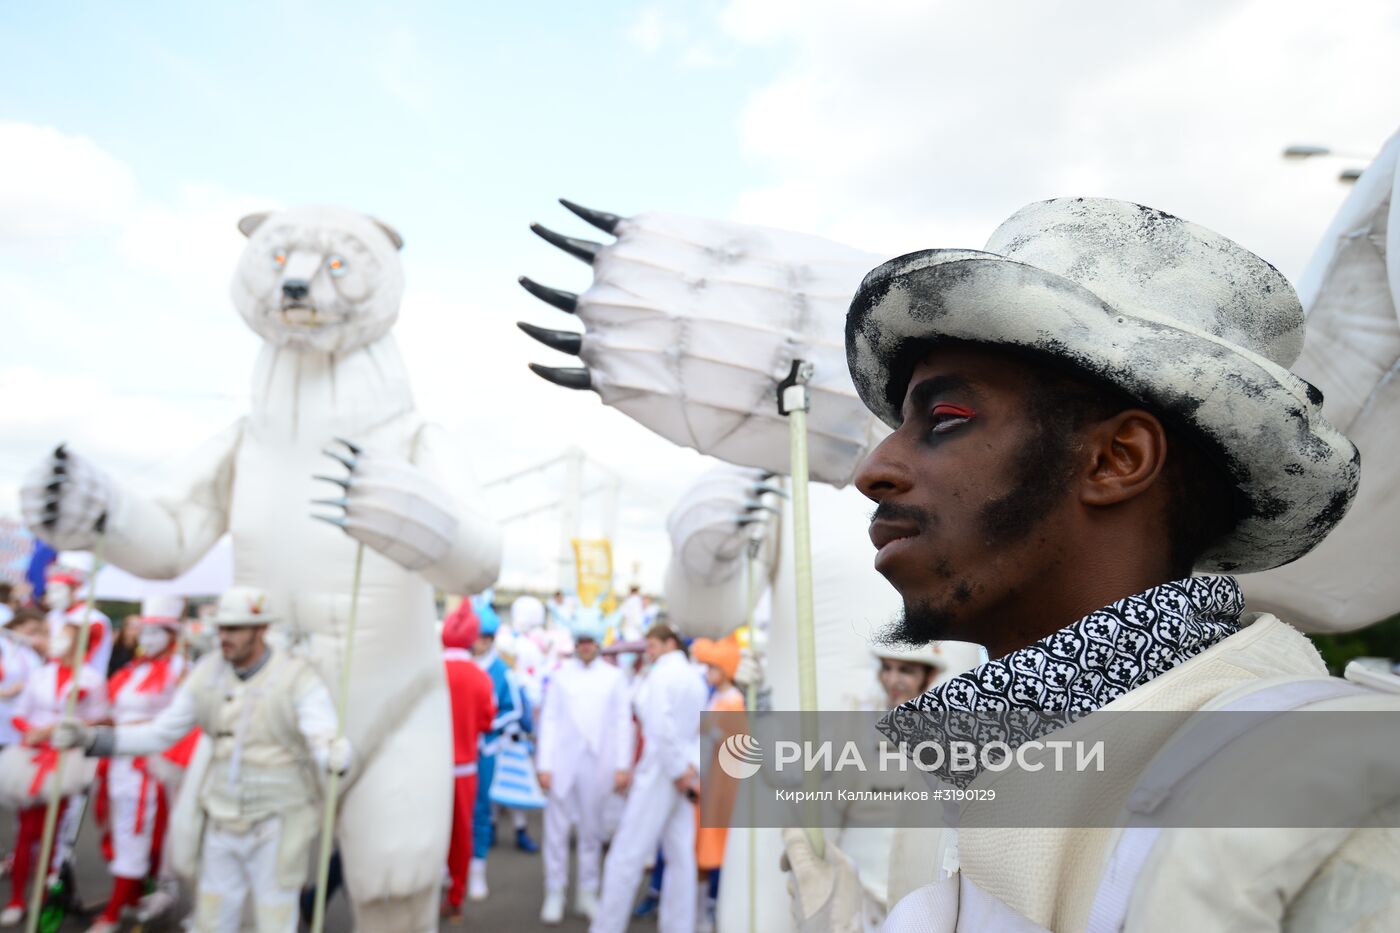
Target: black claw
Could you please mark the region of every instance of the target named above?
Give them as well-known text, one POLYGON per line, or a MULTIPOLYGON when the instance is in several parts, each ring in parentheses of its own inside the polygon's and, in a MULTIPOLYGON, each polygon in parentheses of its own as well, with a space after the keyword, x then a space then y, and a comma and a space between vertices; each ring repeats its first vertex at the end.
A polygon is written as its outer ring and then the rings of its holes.
POLYGON ((553 349, 576 356, 580 353, 582 335, 575 332, 543 328, 524 322, 517 322, 517 326, 525 333, 543 344, 553 349))
POLYGON ((323 454, 341 463, 348 470, 354 472, 357 461, 353 458, 346 458, 337 452, 330 450, 322 450, 323 454))
POLYGON ((519 284, 532 295, 550 305, 571 314, 577 312, 577 294, 545 286, 535 282, 527 277, 521 275, 518 279, 519 284))
POLYGON ((335 437, 334 440, 343 445, 351 451, 351 453, 357 456, 362 453, 362 448, 350 441, 340 437, 335 437))
POLYGON ((592 384, 591 376, 587 368, 579 367, 574 368, 550 367, 530 362, 529 368, 539 376, 552 383, 567 388, 579 390, 592 389, 592 384))
POLYGON ((323 505, 344 508, 348 508, 349 502, 347 498, 342 497, 331 499, 314 499, 310 500, 313 505, 323 505))
POLYGON ((66 459, 67 455, 66 448, 66 442, 62 442, 56 447, 54 453, 54 457, 60 461, 66 459))
POLYGON ((46 492, 51 493, 56 493, 61 490, 63 483, 60 481, 53 481, 45 487, 46 492))
POLYGON ((750 495, 774 494, 785 500, 789 498, 788 493, 781 488, 765 482, 750 488, 750 495))
POLYGON ((741 527, 746 527, 750 525, 765 523, 766 519, 764 517, 752 515, 745 515, 736 519, 736 524, 741 527))
POLYGON ((351 483, 348 478, 339 478, 326 475, 317 474, 312 476, 313 480, 325 481, 337 484, 347 491, 350 487, 351 483))
POLYGON ((533 232, 551 244, 585 262, 591 264, 602 247, 601 243, 562 235, 535 222, 530 228, 533 232))
POLYGON ((616 228, 622 219, 619 215, 588 208, 560 197, 559 202, 573 213, 593 226, 610 234, 616 234, 616 228))
POLYGON ((779 516, 783 512, 779 509, 761 502, 755 501, 750 502, 746 502, 744 507, 745 512, 752 513, 761 511, 765 511, 779 516))

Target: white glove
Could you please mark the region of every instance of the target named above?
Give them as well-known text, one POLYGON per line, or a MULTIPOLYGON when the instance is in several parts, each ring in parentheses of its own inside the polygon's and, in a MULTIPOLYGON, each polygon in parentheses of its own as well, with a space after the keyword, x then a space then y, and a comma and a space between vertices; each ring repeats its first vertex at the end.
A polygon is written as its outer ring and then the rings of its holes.
POLYGON ((348 773, 353 763, 353 755, 352 746, 346 737, 342 736, 332 740, 327 746, 326 769, 328 773, 334 773, 342 777, 348 773))
POLYGON ((764 674, 761 661, 751 648, 745 647, 740 650, 740 659, 733 680, 736 686, 745 693, 750 685, 762 684, 764 680, 764 674))
POLYGON ((50 744, 55 748, 61 750, 73 748, 87 748, 93 740, 95 735, 95 729, 76 719, 64 719, 56 725, 50 738, 50 744))
POLYGON ((855 866, 844 852, 827 841, 823 858, 816 857, 803 828, 786 828, 782 833, 785 850, 780 863, 782 870, 789 873, 787 884, 794 919, 799 933, 858 933, 862 928, 862 910, 863 892, 855 866))
POLYGON ((671 214, 649 213, 623 218, 571 206, 584 219, 618 238, 607 245, 535 228, 540 237, 592 264, 593 284, 580 295, 521 280, 522 286, 547 303, 573 312, 586 330, 581 334, 525 326, 525 331, 551 348, 580 356, 585 368, 534 367, 537 373, 558 385, 596 390, 603 402, 673 442, 732 463, 786 473, 789 468, 789 421, 778 413, 776 389, 797 358, 812 362, 809 465, 813 480, 846 485, 869 449, 886 431, 858 399, 845 362, 844 324, 849 303, 864 274, 886 258, 799 233, 671 214))
POLYGON ((60 445, 27 475, 21 489, 21 503, 24 520, 30 531, 58 550, 89 550, 96 545, 101 521, 113 504, 114 492, 111 480, 88 460, 60 445))
POLYGON ((337 498, 312 500, 314 504, 338 510, 337 514, 312 516, 342 528, 347 534, 409 570, 417 571, 436 563, 447 554, 455 538, 458 522, 452 497, 419 469, 407 461, 371 454, 348 441, 337 440, 346 449, 324 451, 347 468, 348 474, 342 477, 318 475, 313 478, 339 484, 343 494, 337 498))

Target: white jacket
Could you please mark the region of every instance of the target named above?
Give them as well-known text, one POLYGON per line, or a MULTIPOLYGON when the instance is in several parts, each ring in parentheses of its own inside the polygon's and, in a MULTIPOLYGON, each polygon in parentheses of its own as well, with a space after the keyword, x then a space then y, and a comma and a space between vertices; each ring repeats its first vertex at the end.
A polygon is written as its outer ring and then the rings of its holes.
POLYGON ((602 772, 603 786, 611 788, 612 772, 630 770, 633 762, 634 733, 629 702, 630 691, 625 676, 619 668, 598 657, 589 665, 573 657, 564 662, 547 682, 537 733, 538 771, 552 774, 551 793, 561 798, 567 795, 581 767, 593 767, 602 772))
MULTIPOLYGON (((1400 929, 1400 829, 1164 829, 1131 890, 1124 929, 1131 931, 1355 931, 1400 929)), ((1123 831, 1083 828, 966 828, 959 833, 961 905, 957 883, 921 888, 892 909, 885 930, 926 933, 974 929, 1043 929, 1068 933, 1089 930, 1090 913, 1104 879, 1104 868, 1123 831), (986 928, 971 925, 968 915, 989 910, 996 916, 986 928), (1028 925, 1011 926, 1011 917, 1028 925)), ((1261 615, 1239 632, 1103 707, 1103 711, 1192 711, 1219 707, 1268 683, 1294 678, 1324 680, 1328 672, 1308 639, 1273 616, 1261 615)), ((1330 701, 1308 709, 1400 709, 1400 698, 1375 694, 1330 701)), ((1166 735, 1148 737, 1142 744, 1143 762, 1166 742, 1166 735)), ((1117 797, 1095 802, 1100 807, 1121 808, 1133 785, 1125 783, 1117 797)), ((972 786, 989 787, 1016 775, 982 775, 972 786)), ((1083 721, 1063 731, 1068 739, 1083 721)))
POLYGON ((683 775, 688 767, 700 770, 699 728, 706 697, 705 685, 681 651, 670 651, 658 658, 637 688, 632 702, 642 729, 643 750, 637 770, 658 772, 673 780, 683 775))

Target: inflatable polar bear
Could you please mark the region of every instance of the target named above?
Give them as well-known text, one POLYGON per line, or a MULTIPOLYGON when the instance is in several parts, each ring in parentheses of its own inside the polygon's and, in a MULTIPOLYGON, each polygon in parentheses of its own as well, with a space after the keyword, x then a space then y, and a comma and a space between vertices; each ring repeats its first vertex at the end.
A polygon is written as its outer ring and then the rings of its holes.
MULTIPOLYGON (((799 357, 816 364, 809 421, 812 479, 832 485, 812 487, 811 507, 818 683, 824 709, 855 690, 870 677, 863 643, 871 627, 899 609, 898 597, 871 568, 864 497, 843 487, 887 430, 858 400, 844 361, 844 320, 849 301, 864 274, 886 258, 805 234, 654 212, 623 218, 565 202, 564 206, 617 239, 606 245, 534 227, 541 237, 593 266, 593 283, 580 295, 520 280, 534 296, 581 319, 585 333, 519 326, 548 347, 578 356, 585 367, 531 367, 544 378, 568 388, 585 389, 667 439, 737 465, 785 473, 788 468, 788 423, 776 412, 775 388, 799 357)), ((1300 290, 1308 309, 1309 336, 1295 369, 1325 391, 1328 416, 1361 446, 1367 463, 1359 496, 1374 508, 1354 508, 1320 549, 1297 563, 1240 580, 1254 608, 1287 608, 1289 617, 1309 632, 1348 631, 1375 622, 1400 602, 1400 580, 1389 566, 1400 472, 1380 469, 1394 443, 1393 421, 1400 404, 1394 373, 1400 337, 1395 288, 1394 212, 1400 137, 1397 133, 1362 179, 1332 225, 1300 290)), ((712 635, 718 620, 742 620, 747 587, 741 567, 745 546, 733 519, 751 497, 753 473, 716 471, 691 488, 671 516, 673 560, 666 577, 670 612, 687 632, 712 635)), ((798 708, 790 522, 783 521, 770 573, 774 596, 768 674, 775 709, 798 708)), ((747 885, 725 885, 721 893, 720 930, 748 926, 747 885)), ((756 867, 766 885, 777 882, 778 833, 760 830, 756 867)), ((938 866, 904 831, 895 834, 892 866, 938 866)), ((724 863, 734 878, 748 874, 748 832, 731 833, 724 863)), ((758 930, 788 929, 792 922, 779 898, 758 903, 758 930)), ((888 902, 932 877, 888 877, 888 902)))
POLYGON ((77 453, 59 450, 33 473, 22 492, 26 520, 33 531, 61 549, 91 549, 104 514, 107 560, 141 577, 170 579, 191 566, 226 532, 232 533, 235 582, 268 590, 287 635, 314 659, 329 685, 338 684, 357 539, 366 545, 346 730, 358 760, 342 800, 337 833, 359 931, 435 930, 437 926, 438 887, 448 845, 452 786, 449 712, 435 627, 434 586, 460 595, 486 588, 496 577, 500 558, 499 532, 469 501, 470 490, 443 491, 444 478, 460 481, 467 469, 449 456, 442 432, 415 412, 408 376, 391 334, 403 292, 398 233, 369 217, 339 208, 304 207, 245 217, 238 226, 249 239, 231 284, 235 307, 264 343, 253 373, 251 411, 197 452, 160 494, 146 497, 118 483, 77 453), (328 523, 307 517, 318 498, 328 523))

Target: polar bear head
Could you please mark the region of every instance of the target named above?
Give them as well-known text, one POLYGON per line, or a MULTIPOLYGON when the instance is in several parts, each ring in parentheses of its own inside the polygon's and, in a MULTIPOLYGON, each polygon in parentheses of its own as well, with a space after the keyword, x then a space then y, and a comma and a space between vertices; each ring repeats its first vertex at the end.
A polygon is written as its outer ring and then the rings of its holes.
POLYGON ((396 319, 402 295, 403 279, 399 254, 403 241, 396 231, 375 219, 344 208, 309 206, 244 216, 238 227, 249 239, 233 277, 232 292, 233 302, 251 329, 273 345, 341 354, 366 346, 386 335, 396 319))

